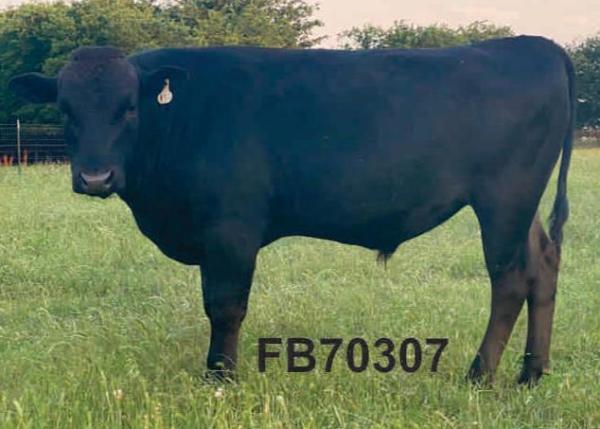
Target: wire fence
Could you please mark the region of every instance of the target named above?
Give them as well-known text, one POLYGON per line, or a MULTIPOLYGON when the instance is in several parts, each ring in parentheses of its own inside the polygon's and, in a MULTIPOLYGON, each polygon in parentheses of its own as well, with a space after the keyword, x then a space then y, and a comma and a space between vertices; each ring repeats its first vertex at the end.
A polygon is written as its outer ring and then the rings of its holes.
POLYGON ((62 163, 67 162, 67 157, 66 144, 63 132, 63 126, 56 124, 24 124, 18 122, 11 124, 0 124, 0 166, 17 166, 40 163, 62 163))
MULTIPOLYGON (((67 149, 62 125, 56 124, 24 124, 18 122, 10 124, 0 124, 0 166, 18 166, 42 163, 63 163, 68 162, 67 149)), ((579 144, 584 145, 600 145, 600 128, 583 128, 576 131, 576 136, 579 144)))

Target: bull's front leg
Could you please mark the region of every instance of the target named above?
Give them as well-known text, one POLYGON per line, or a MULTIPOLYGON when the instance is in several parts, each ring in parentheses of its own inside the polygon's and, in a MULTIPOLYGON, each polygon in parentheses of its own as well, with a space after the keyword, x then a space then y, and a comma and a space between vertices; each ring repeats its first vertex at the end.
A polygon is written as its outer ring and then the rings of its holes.
POLYGON ((207 360, 208 375, 219 379, 232 378, 237 360, 237 346, 240 328, 246 314, 247 306, 255 264, 256 257, 259 247, 256 235, 246 228, 238 224, 222 224, 209 232, 204 239, 205 254, 201 262, 202 287, 205 311, 210 321, 211 328, 210 345, 207 360))

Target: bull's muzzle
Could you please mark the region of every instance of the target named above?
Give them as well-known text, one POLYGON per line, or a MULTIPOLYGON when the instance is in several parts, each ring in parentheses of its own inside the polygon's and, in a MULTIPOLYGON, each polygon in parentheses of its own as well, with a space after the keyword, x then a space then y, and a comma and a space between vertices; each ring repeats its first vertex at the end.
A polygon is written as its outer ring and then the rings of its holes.
POLYGON ((114 173, 111 169, 101 173, 88 174, 82 171, 79 175, 78 185, 76 191, 80 191, 82 193, 93 196, 107 197, 113 192, 114 180, 114 173))

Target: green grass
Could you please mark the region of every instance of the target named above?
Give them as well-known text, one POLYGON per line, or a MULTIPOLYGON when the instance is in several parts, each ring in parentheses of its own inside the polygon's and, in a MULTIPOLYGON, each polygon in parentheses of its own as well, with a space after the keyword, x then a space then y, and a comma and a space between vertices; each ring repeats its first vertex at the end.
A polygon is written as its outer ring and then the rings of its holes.
MULTIPOLYGON (((202 381, 209 326, 201 302, 198 268, 184 266, 166 258, 139 232, 127 207, 117 198, 101 201, 72 194, 67 166, 28 167, 18 176, 16 169, 0 168, 0 428, 356 428, 379 427, 527 428, 600 427, 600 149, 576 150, 570 176, 571 219, 567 225, 553 342, 553 372, 537 389, 518 388, 515 384, 524 343, 525 323, 522 315, 506 351, 493 389, 476 389, 462 380, 482 337, 488 317, 490 292, 482 257, 478 226, 471 211, 465 210, 438 229, 401 246, 386 268, 376 263, 374 252, 329 242, 298 238, 282 240, 261 251, 248 315, 241 335, 239 382, 221 389, 202 381), (383 375, 371 369, 359 374, 349 372, 340 353, 330 374, 323 373, 325 349, 320 349, 318 371, 307 374, 286 374, 284 360, 269 362, 267 374, 257 373, 257 337, 342 337, 347 341, 356 335, 371 340, 384 336, 399 340, 408 337, 446 337, 450 339, 436 375, 425 370, 432 353, 426 354, 422 371, 406 375, 399 369, 383 375), (113 395, 120 388, 123 397, 113 395)), ((554 183, 546 194, 542 209, 545 218, 554 195, 554 183)))

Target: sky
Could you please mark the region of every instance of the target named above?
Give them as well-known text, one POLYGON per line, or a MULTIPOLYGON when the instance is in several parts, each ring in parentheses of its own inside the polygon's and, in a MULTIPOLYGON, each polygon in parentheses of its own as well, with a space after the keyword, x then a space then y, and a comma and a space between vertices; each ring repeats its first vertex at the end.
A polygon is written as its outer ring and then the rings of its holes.
MULTIPOLYGON (((338 45, 337 34, 354 26, 360 26, 367 23, 386 26, 390 25, 396 20, 405 20, 416 24, 425 25, 435 23, 445 23, 452 26, 463 25, 478 20, 486 20, 492 23, 511 26, 517 34, 528 34, 543 35, 563 44, 581 40, 587 36, 598 33, 600 29, 600 0, 308 0, 313 3, 317 2, 321 5, 317 15, 324 23, 324 27, 317 32, 330 37, 322 44, 327 47, 334 47, 338 45)), ((0 0, 0 7, 16 4, 21 0, 0 0)))
POLYGON ((354 26, 360 26, 367 23, 386 26, 390 25, 396 20, 405 20, 416 24, 425 25, 435 23, 445 23, 452 26, 463 25, 478 20, 486 20, 492 23, 511 26, 517 34, 528 34, 545 36, 563 44, 581 40, 600 31, 600 0, 378 0, 319 0, 320 10, 317 15, 325 24, 318 34, 331 36, 323 44, 328 47, 336 47, 338 40, 335 35, 354 26))

